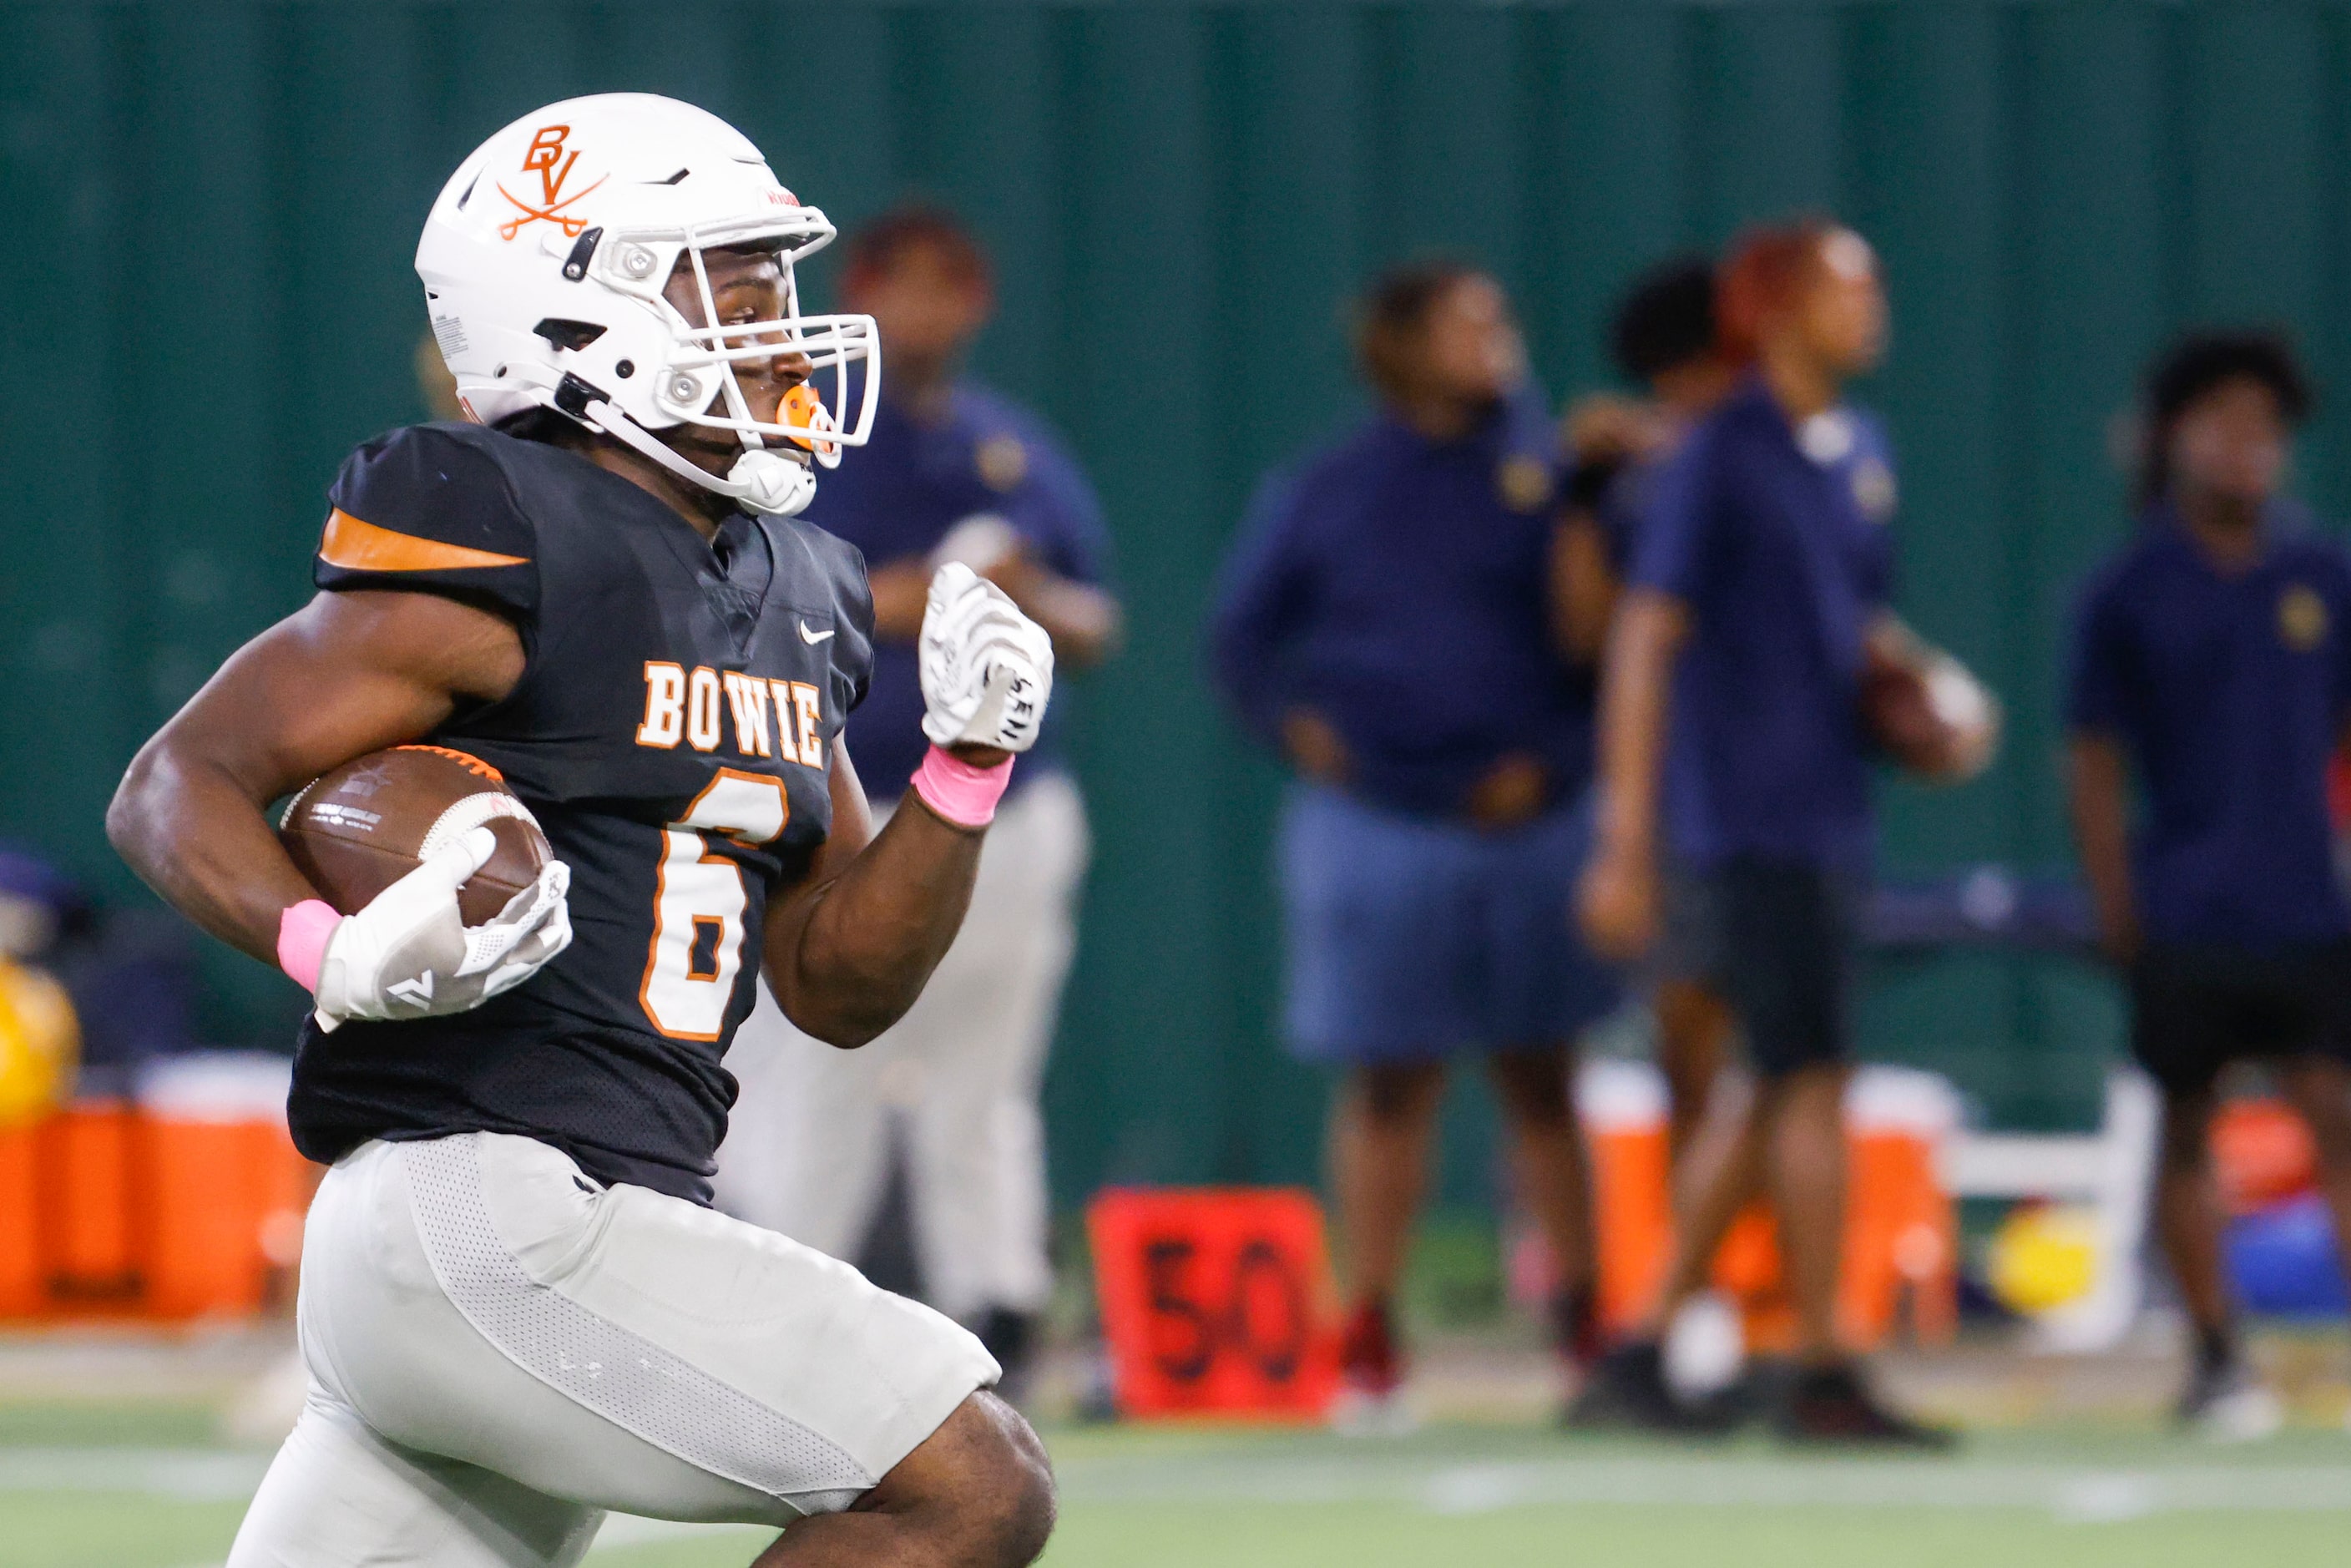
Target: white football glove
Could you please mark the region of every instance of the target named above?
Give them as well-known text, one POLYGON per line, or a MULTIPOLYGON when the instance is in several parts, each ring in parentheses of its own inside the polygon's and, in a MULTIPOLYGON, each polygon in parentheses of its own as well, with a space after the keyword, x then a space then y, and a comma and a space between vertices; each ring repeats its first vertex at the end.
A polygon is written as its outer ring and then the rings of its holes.
POLYGON ((932 580, 920 639, 920 676, 926 709, 922 727, 925 737, 941 747, 971 743, 1021 753, 1034 744, 1050 694, 1053 667, 1052 642, 1043 629, 1024 615, 1007 593, 961 562, 942 564, 932 580))
POLYGON ((496 843, 488 827, 475 827, 429 857, 333 929, 324 953, 315 996, 318 1022, 329 1031, 349 1019, 384 1020, 445 1015, 467 1010, 520 983, 569 946, 572 936, 565 900, 569 878, 568 864, 553 860, 492 919, 471 928, 463 925, 456 892, 491 857, 496 843))

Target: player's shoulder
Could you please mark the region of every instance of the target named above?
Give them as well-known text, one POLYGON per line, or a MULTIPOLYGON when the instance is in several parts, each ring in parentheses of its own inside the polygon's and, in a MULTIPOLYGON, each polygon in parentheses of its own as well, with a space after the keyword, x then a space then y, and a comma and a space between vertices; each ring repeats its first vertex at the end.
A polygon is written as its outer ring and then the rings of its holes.
POLYGON ((482 426, 454 423, 434 423, 393 428, 359 444, 347 457, 339 475, 339 483, 356 483, 379 487, 400 485, 435 488, 503 482, 503 465, 499 461, 498 446, 514 439, 482 426))
POLYGON ((826 613, 859 644, 871 641, 872 601, 865 558, 857 546, 805 517, 764 517, 754 519, 766 532, 776 565, 769 587, 769 599, 796 611, 826 613))
POLYGON ((463 422, 435 422, 392 428, 360 444, 346 461, 346 470, 396 470, 429 474, 441 483, 475 481, 531 466, 550 448, 491 427, 463 422))
POLYGON ((768 602, 789 612, 803 622, 801 635, 809 635, 804 620, 810 613, 823 618, 831 629, 831 658, 850 686, 843 703, 852 707, 862 701, 871 672, 873 635, 872 599, 864 555, 856 546, 804 517, 762 517, 754 520, 766 533, 775 565, 768 591, 768 602))
POLYGON ((776 591, 790 593, 843 594, 852 598, 868 593, 866 559, 859 547, 805 517, 760 517, 754 519, 768 531, 778 563, 776 591))
POLYGON ((579 461, 553 448, 479 425, 435 423, 396 428, 359 445, 345 460, 329 492, 338 508, 376 526, 442 538, 451 531, 486 531, 507 538, 531 528, 530 494, 547 484, 562 460, 579 461))
POLYGON ((522 502, 513 448, 527 444, 478 426, 429 423, 396 429, 365 442, 349 455, 329 488, 330 511, 312 566, 315 586, 330 590, 391 585, 433 589, 485 597, 526 614, 537 605, 536 564, 541 553, 530 509, 522 502))

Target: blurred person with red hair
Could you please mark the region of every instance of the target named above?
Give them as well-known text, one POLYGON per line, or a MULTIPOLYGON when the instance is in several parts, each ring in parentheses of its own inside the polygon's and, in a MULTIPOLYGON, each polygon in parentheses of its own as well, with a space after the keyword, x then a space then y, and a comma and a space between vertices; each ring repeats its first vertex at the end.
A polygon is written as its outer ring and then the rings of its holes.
POLYGON ((1582 924, 1596 948, 1630 963, 1663 946, 1671 965, 1721 1001, 1743 1034, 1755 1089, 1696 1150, 1667 1282, 1641 1330, 1603 1361, 1571 1416, 1579 1425, 1690 1430, 1719 1422, 1676 1400, 1664 1379, 1661 1333, 1681 1304, 1705 1287, 1715 1250, 1736 1215, 1759 1189, 1771 1196, 1798 1330, 1797 1362, 1773 1415, 1786 1437, 1932 1446, 1949 1439, 1880 1403, 1838 1340, 1834 1322, 1846 1177, 1842 1103, 1851 1053, 1856 901, 1871 854, 1870 742, 1860 709, 1865 675, 1875 662, 1914 668, 1925 652, 1889 609, 1895 483, 1887 445, 1876 422, 1843 404, 1844 383, 1873 369, 1884 352, 1887 316, 1875 253, 1856 233, 1807 220, 1748 234, 1722 268, 1716 305, 1724 350, 1747 369, 1735 391, 1695 425, 1656 477, 1644 510, 1603 674, 1598 846, 1577 892, 1582 924))

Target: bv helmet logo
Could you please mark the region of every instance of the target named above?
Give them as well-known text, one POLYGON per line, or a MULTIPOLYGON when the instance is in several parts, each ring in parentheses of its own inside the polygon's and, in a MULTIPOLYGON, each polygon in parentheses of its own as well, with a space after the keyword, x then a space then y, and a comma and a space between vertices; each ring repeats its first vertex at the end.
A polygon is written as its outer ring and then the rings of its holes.
POLYGON ((500 238, 510 241, 528 225, 540 220, 555 224, 567 238, 576 237, 585 229, 587 219, 568 215, 565 210, 605 183, 605 175, 566 198, 561 193, 580 157, 579 151, 565 148, 570 127, 561 124, 538 127, 527 149, 521 166, 523 172, 538 174, 542 196, 538 205, 516 195, 501 183, 496 187, 520 214, 499 225, 500 238))

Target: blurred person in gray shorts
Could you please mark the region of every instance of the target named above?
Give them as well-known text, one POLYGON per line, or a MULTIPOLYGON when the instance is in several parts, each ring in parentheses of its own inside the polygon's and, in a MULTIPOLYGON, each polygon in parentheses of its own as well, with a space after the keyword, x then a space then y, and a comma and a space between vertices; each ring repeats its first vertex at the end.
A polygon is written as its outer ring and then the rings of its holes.
MULTIPOLYGON (((727 1058, 741 1084, 715 1184, 727 1210, 847 1261, 865 1257, 894 1176, 903 1173, 916 1295, 973 1330, 1018 1384, 1051 1291, 1040 1085, 1075 940, 1075 907, 1090 851, 1085 810, 1050 719, 996 811, 964 926, 917 1003, 897 1025, 857 1053, 837 1051, 792 1028, 765 989, 727 1058)), ((889 366, 872 441, 831 473, 808 517, 864 551, 874 593, 875 644, 872 685, 846 731, 863 779, 877 790, 907 778, 925 750, 915 643, 928 580, 940 563, 957 559, 1004 588, 1050 634, 1060 666, 1081 670, 1116 648, 1121 612, 1102 582, 1108 548, 1094 492, 1056 434, 1032 413, 961 375, 963 355, 992 310, 990 267, 976 239, 950 214, 918 206, 883 214, 851 239, 842 287, 849 308, 874 315, 887 345, 889 366)), ((896 809, 894 794, 871 800, 878 821, 896 809)))

